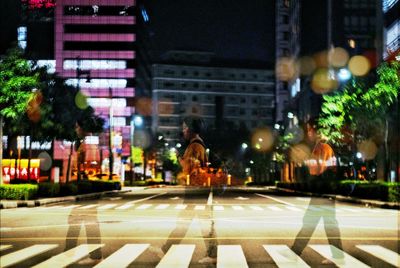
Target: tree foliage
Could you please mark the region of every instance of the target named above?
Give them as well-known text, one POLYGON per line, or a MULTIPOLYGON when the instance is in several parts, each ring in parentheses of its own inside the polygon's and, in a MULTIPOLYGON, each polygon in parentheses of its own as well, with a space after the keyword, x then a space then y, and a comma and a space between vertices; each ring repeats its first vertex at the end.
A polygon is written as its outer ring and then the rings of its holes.
POLYGON ((375 82, 371 85, 370 81, 363 79, 355 79, 348 84, 345 88, 323 96, 323 102, 319 121, 320 131, 323 135, 329 138, 330 142, 338 146, 355 143, 361 140, 372 139, 378 143, 382 142, 385 129, 385 121, 390 107, 398 98, 400 88, 399 67, 399 62, 394 62, 390 63, 383 63, 377 69, 375 82))

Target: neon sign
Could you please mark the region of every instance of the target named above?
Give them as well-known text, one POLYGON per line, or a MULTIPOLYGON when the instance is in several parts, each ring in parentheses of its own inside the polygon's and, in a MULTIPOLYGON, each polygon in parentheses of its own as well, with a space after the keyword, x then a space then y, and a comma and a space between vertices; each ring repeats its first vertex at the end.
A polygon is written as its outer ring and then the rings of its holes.
POLYGON ((15 159, 3 159, 2 161, 2 165, 3 181, 6 183, 15 178, 20 179, 28 179, 28 170, 30 179, 39 179, 40 173, 40 159, 31 159, 30 162, 31 160, 29 171, 28 168, 28 159, 21 159, 16 161, 15 159))
POLYGON ((30 9, 45 8, 54 8, 56 4, 56 0, 22 0, 22 3, 27 4, 30 9))

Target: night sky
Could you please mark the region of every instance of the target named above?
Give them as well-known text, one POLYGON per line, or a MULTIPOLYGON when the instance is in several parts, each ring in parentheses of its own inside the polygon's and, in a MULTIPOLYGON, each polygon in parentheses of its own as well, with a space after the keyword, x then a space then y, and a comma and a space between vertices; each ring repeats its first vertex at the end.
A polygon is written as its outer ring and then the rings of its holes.
POLYGON ((270 63, 274 61, 275 48, 274 29, 275 22, 274 13, 275 6, 273 0, 248 0, 244 1, 220 0, 151 0, 146 2, 150 19, 151 27, 154 33, 154 41, 160 54, 169 50, 196 50, 214 52, 217 58, 229 60, 264 62, 270 63))

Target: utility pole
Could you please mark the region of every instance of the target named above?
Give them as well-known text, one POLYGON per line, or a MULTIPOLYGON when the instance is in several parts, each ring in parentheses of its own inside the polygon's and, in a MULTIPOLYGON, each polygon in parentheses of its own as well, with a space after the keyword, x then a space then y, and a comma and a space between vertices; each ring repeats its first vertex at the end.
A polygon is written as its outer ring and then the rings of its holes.
POLYGON ((112 147, 113 143, 112 141, 113 137, 112 133, 113 117, 112 92, 112 90, 110 86, 109 88, 109 97, 110 101, 109 110, 109 180, 112 180, 113 166, 113 160, 114 162, 113 156, 113 152, 112 147))

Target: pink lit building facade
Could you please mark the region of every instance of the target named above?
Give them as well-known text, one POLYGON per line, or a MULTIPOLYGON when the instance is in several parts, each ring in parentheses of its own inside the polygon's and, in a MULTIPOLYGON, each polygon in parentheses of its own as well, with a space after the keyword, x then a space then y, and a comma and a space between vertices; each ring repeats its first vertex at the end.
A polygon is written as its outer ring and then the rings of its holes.
MULTIPOLYGON (((96 113, 106 120, 106 127, 111 125, 113 140, 113 151, 120 156, 129 156, 131 131, 130 122, 135 108, 128 106, 129 99, 135 97, 135 62, 135 41, 136 37, 135 30, 136 19, 134 15, 135 0, 57 0, 55 12, 55 49, 56 71, 58 75, 66 79, 68 84, 79 87, 88 98, 88 104, 95 109, 96 113)), ((109 131, 105 130, 104 134, 94 139, 94 143, 98 143, 101 153, 101 159, 108 158, 109 131)), ((65 144, 55 145, 54 158, 59 159, 66 159, 67 152, 65 144)))

